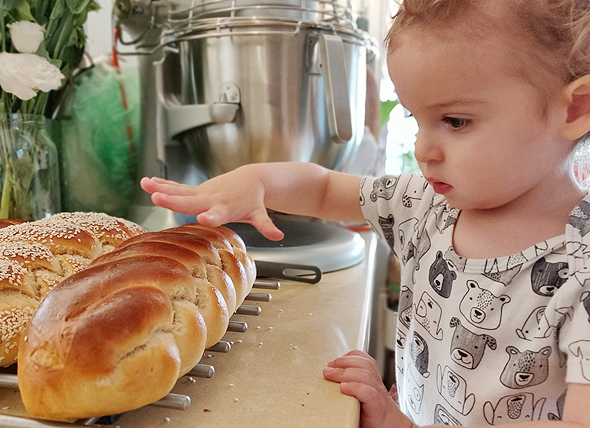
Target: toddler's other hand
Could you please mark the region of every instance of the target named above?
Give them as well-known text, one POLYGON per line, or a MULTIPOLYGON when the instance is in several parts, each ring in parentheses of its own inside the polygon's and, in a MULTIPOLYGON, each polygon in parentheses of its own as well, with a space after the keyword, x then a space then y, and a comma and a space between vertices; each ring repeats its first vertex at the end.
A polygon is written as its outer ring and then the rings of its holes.
POLYGON ((252 224, 267 238, 271 240, 281 240, 284 235, 272 222, 267 213, 264 203, 264 186, 255 179, 247 175, 241 168, 214 178, 198 186, 191 186, 156 177, 149 178, 145 176, 141 181, 141 188, 151 194, 152 202, 156 205, 178 212, 196 216, 197 221, 202 224, 214 227, 231 222, 242 222, 252 224))
POLYGON ((360 351, 351 351, 345 355, 330 362, 324 370, 324 377, 328 380, 340 383, 341 392, 347 395, 356 397, 361 404, 361 414, 360 427, 365 428, 416 428, 409 418, 404 415, 390 396, 381 379, 376 361, 369 355, 360 351))

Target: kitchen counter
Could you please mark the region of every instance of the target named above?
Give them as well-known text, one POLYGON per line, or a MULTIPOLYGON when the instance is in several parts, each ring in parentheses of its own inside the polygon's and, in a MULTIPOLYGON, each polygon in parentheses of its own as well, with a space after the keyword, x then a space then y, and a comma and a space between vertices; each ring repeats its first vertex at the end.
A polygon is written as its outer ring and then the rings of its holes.
MULTIPOLYGON (((172 392, 187 395, 191 398, 191 406, 185 410, 173 410, 150 406, 123 414, 114 425, 122 428, 155 427, 298 427, 346 428, 358 426, 359 406, 357 399, 340 394, 339 385, 325 380, 322 371, 327 362, 354 349, 367 349, 373 292, 373 274, 378 253, 376 235, 364 231, 366 257, 361 263, 350 268, 325 274, 318 285, 281 280, 280 289, 268 291, 272 298, 270 302, 244 302, 260 306, 262 310, 259 316, 234 314, 231 320, 247 322, 247 332, 227 332, 224 339, 233 345, 228 353, 205 352, 202 362, 215 366, 215 374, 210 378, 192 378, 185 376, 178 381, 172 392)), ((1 413, 21 416, 25 414, 16 392, 0 388, 1 413)))

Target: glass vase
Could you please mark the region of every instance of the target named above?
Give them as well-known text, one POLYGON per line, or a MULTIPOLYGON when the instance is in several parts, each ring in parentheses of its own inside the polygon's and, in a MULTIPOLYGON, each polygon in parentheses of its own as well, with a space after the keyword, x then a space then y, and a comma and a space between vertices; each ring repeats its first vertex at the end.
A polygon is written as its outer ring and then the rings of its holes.
POLYGON ((11 114, 2 114, 0 118, 0 218, 16 218, 29 221, 44 218, 60 211, 60 192, 59 169, 57 150, 46 129, 46 119, 43 115, 11 114))

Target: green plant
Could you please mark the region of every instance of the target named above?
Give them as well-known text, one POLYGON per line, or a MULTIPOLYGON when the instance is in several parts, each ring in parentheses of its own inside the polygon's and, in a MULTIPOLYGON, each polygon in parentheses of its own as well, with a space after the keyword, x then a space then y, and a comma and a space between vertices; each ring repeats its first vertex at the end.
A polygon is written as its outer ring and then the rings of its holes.
MULTIPOLYGON (((35 23, 44 28, 44 37, 34 54, 45 59, 61 71, 63 78, 60 85, 56 89, 60 89, 68 81, 79 62, 83 53, 86 41, 86 37, 83 26, 87 19, 88 13, 99 8, 95 0, 0 0, 0 34, 1 52, 10 53, 18 52, 13 42, 9 25, 20 22, 30 22, 35 23)), ((51 112, 50 95, 49 91, 42 91, 35 98, 24 100, 6 90, 3 84, 0 99, 0 111, 7 113, 40 114, 46 115, 51 112)), ((0 63, 0 75, 5 71, 0 63)), ((3 78, 10 79, 10 75, 3 78)))
POLYGON ((0 169, 2 180, 0 202, 0 218, 17 217, 30 220, 33 205, 40 200, 48 200, 48 192, 55 192, 54 186, 46 187, 47 179, 43 179, 44 184, 38 179, 48 167, 47 160, 54 149, 45 137, 43 127, 27 125, 36 121, 30 116, 41 116, 50 117, 57 99, 55 95, 70 79, 84 52, 86 37, 83 26, 89 12, 99 8, 95 0, 0 0, 0 114, 0 152, 1 162, 0 169), (39 187, 45 194, 37 194, 39 187))

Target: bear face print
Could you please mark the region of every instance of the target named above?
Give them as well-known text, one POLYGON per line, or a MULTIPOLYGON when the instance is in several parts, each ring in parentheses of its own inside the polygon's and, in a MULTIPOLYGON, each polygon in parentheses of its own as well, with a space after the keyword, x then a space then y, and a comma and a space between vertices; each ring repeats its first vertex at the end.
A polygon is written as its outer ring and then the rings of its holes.
POLYGON ((546 306, 542 306, 537 308, 529 315, 522 328, 516 330, 518 337, 529 341, 535 338, 545 338, 550 336, 551 332, 551 327, 545 313, 546 306))
POLYGON ((438 250, 435 260, 430 267, 429 272, 429 280, 430 284, 436 293, 438 293, 441 297, 448 298, 450 295, 453 283, 457 276, 456 272, 451 270, 448 263, 444 258, 442 252, 438 250))
POLYGON ((546 306, 542 306, 537 308, 529 315, 522 328, 516 330, 517 336, 528 341, 538 338, 548 338, 553 332, 556 336, 568 317, 572 318, 574 309, 571 306, 554 309, 559 315, 556 321, 554 318, 551 324, 545 313, 546 306))
POLYGON ((464 416, 469 414, 473 408, 475 403, 475 394, 467 394, 467 385, 464 379, 447 366, 446 365, 443 371, 440 365, 437 365, 437 388, 440 395, 457 411, 464 416))
POLYGON ((394 224, 394 218, 392 214, 389 214, 387 218, 379 217, 379 225, 383 233, 383 235, 389 247, 393 250, 395 242, 395 235, 393 230, 394 224))
POLYGON ((525 256, 521 253, 512 255, 507 258, 495 259, 486 260, 483 276, 484 276, 494 281, 502 284, 506 286, 510 285, 512 281, 519 273, 523 265, 527 260, 525 256))
POLYGON ((410 351, 412 360, 416 369, 423 377, 427 378, 429 375, 428 368, 429 358, 428 345, 424 340, 418 333, 414 332, 413 337, 411 344, 410 351))
POLYGON ((542 410, 545 402, 545 398, 541 398, 536 404, 534 401, 534 395, 530 393, 524 393, 502 397, 495 406, 489 401, 484 404, 484 416, 487 422, 491 425, 498 425, 517 422, 529 422, 535 420, 540 420, 542 410))
POLYGON ((580 340, 570 344, 568 348, 573 357, 577 358, 579 361, 583 376, 586 380, 590 381, 590 345, 590 341, 586 340, 580 340))
POLYGON ((405 348, 406 342, 406 336, 401 330, 397 329, 396 332, 396 348, 403 350, 405 348))
POLYGON ((400 292, 400 298, 398 306, 399 313, 398 318, 401 324, 408 328, 410 327, 410 324, 413 317, 413 293, 410 288, 406 286, 402 286, 400 292))
POLYGON ((475 369, 479 364, 483 357, 486 346, 493 350, 496 350, 496 340, 492 337, 486 334, 479 335, 472 332, 463 327, 459 319, 455 317, 452 317, 449 325, 455 329, 451 343, 451 359, 459 365, 468 369, 475 369))
POLYGON ((461 272, 465 271, 467 259, 461 257, 455 253, 454 249, 451 247, 445 251, 444 256, 448 263, 451 268, 457 271, 461 271, 461 272))
POLYGON ((361 182, 360 189, 361 187, 360 198, 360 205, 362 206, 366 205, 365 204, 364 190, 363 192, 366 183, 367 177, 362 177, 361 182))
POLYGON ((391 199, 395 190, 398 179, 397 177, 389 176, 385 176, 373 182, 373 189, 370 194, 370 198, 372 202, 376 202, 378 198, 382 198, 387 200, 391 199))
POLYGON ((428 232, 418 233, 418 227, 419 221, 415 218, 411 218, 399 224, 400 243, 402 247, 402 256, 400 261, 405 265, 414 258, 415 270, 420 269, 420 262, 422 258, 428 251, 431 247, 431 241, 428 232), (416 245, 414 241, 414 237, 416 241, 416 245))
POLYGON ((404 358, 404 354, 403 350, 405 349, 406 343, 406 336, 400 329, 396 329, 396 357, 395 359, 396 363, 396 367, 402 375, 404 372, 404 367, 405 363, 404 358))
POLYGON ((413 375, 412 371, 408 365, 406 372, 405 380, 406 388, 406 395, 407 396, 403 397, 406 404, 406 408, 410 409, 415 415, 419 414, 422 405, 424 394, 424 383, 420 384, 413 375))
POLYGON ((553 296, 555 293, 567 279, 568 275, 568 264, 564 262, 552 263, 546 261, 544 257, 541 257, 534 265, 532 269, 531 276, 532 289, 537 294, 543 296, 553 296))
POLYGON ((549 370, 548 359, 552 351, 551 347, 547 346, 536 352, 528 350, 521 352, 514 346, 508 346, 505 351, 509 354, 509 359, 501 375, 500 379, 501 383, 510 388, 517 389, 534 386, 544 382, 548 378, 549 370))
POLYGON ((419 179, 415 176, 411 176, 410 179, 402 196, 402 203, 404 207, 408 208, 412 208, 412 201, 420 201, 428 184, 425 180, 419 179))
POLYGON ((460 303, 460 311, 470 323, 482 329, 490 330, 498 328, 501 322, 502 311, 504 305, 510 302, 510 297, 503 295, 497 297, 487 290, 481 288, 475 281, 469 280, 467 283, 467 291, 460 303))
POLYGON ((459 426, 463 426, 449 411, 439 404, 437 404, 435 408, 434 415, 434 424, 436 425, 459 426))
POLYGON ((416 320, 431 336, 437 340, 442 340, 443 336, 443 332, 440 326, 440 322, 442 314, 442 310, 440 306, 427 292, 423 292, 419 302, 415 310, 415 314, 416 320))
POLYGON ((446 203, 446 200, 442 199, 445 202, 435 207, 436 223, 437 230, 442 234, 448 228, 455 225, 459 214, 460 210, 454 208, 450 208, 446 203))
POLYGON ((418 221, 416 218, 411 218, 399 224, 399 240, 403 255, 401 260, 405 266, 406 262, 414 257, 416 253, 416 248, 413 243, 412 238, 416 232, 418 221))

